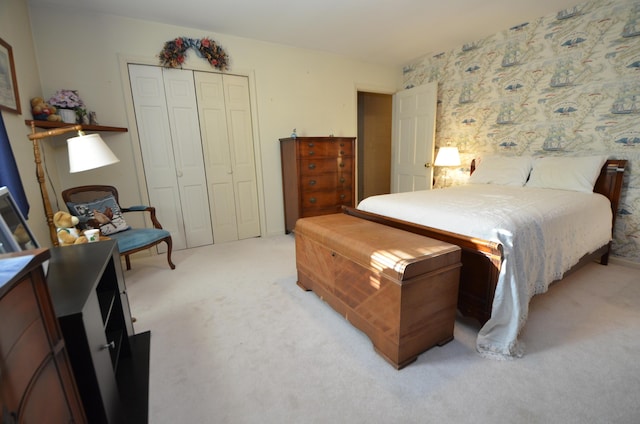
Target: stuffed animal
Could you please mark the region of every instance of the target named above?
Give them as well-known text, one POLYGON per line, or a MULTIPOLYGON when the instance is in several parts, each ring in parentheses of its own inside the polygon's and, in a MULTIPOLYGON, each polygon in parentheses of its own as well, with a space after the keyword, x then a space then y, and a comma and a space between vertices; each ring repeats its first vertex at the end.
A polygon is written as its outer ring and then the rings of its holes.
POLYGON ((62 246, 87 243, 88 241, 86 237, 75 227, 79 222, 78 217, 72 215, 67 212, 61 211, 54 213, 53 222, 56 227, 59 245, 62 246))
POLYGON ((57 110, 55 107, 45 102, 43 98, 39 97, 34 97, 36 98, 31 99, 31 106, 33 118, 36 120, 46 121, 50 121, 54 122, 62 120, 60 115, 56 114, 57 110))

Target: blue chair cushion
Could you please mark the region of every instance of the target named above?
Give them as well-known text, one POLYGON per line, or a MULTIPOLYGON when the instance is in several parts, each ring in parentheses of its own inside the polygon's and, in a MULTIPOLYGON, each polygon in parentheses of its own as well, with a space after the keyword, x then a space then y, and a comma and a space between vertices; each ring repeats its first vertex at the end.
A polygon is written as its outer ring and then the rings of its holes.
POLYGON ((168 231, 163 229, 145 228, 130 228, 128 230, 109 235, 108 237, 117 240, 118 246, 120 253, 124 253, 159 241, 171 235, 168 231))

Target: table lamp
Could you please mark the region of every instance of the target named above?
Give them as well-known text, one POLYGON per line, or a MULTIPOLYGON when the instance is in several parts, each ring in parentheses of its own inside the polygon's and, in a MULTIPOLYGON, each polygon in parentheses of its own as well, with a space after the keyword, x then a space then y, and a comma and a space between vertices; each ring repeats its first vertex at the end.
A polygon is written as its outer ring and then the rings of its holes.
POLYGON ((439 149, 435 159, 434 166, 444 167, 444 180, 443 187, 446 187, 446 182, 448 174, 448 170, 447 167, 455 166, 459 166, 461 164, 460 159, 459 152, 457 147, 446 146, 439 149))

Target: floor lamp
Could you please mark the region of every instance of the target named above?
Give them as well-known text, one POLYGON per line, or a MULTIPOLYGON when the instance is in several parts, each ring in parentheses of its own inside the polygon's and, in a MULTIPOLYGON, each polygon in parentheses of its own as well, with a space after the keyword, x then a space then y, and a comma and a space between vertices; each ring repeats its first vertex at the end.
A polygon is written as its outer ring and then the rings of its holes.
POLYGON ((53 213, 45 181, 45 176, 44 169, 42 165, 40 149, 38 144, 38 140, 71 132, 77 132, 78 136, 67 139, 67 143, 69 158, 70 173, 79 172, 97 168, 118 162, 119 160, 108 147, 99 134, 93 134, 85 135, 82 129, 82 125, 75 125, 57 128, 42 132, 37 132, 34 123, 31 124, 31 134, 27 135, 33 144, 33 149, 36 168, 36 175, 38 180, 47 222, 49 229, 51 241, 54 246, 59 245, 55 226, 53 222, 53 213))
POLYGON ((443 187, 446 187, 447 177, 448 171, 447 167, 454 166, 458 166, 461 164, 459 154, 458 148, 456 147, 446 146, 439 149, 434 162, 434 166, 445 167, 444 172, 444 180, 443 187))

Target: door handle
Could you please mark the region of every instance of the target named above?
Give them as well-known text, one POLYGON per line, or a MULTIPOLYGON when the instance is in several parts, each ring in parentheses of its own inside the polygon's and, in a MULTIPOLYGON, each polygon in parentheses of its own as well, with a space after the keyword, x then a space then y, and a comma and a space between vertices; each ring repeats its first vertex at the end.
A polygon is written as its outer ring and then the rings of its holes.
POLYGON ((432 167, 432 163, 428 162, 429 163, 425 163, 424 166, 426 168, 430 168, 432 167))

